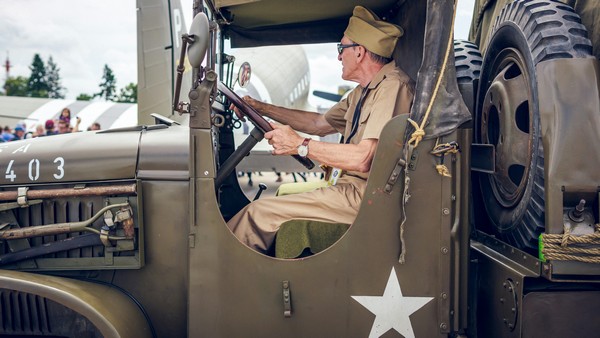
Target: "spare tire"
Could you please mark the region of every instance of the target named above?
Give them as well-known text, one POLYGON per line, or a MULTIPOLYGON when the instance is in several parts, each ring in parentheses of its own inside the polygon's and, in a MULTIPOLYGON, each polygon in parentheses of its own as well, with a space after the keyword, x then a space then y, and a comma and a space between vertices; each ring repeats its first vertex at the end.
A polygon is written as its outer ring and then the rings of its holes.
POLYGON ((482 62, 482 57, 477 45, 465 40, 454 40, 454 47, 456 77, 459 90, 470 113, 473 114, 475 101, 475 93, 474 82, 479 79, 482 62))
POLYGON ((505 6, 496 19, 490 34, 491 38, 485 53, 480 77, 475 116, 475 142, 495 145, 495 173, 478 175, 482 198, 488 219, 495 230, 505 241, 523 250, 536 251, 539 234, 544 230, 545 205, 544 198, 544 161, 541 137, 536 65, 547 60, 563 58, 591 58, 592 47, 579 17, 569 6, 557 1, 514 1, 505 6))

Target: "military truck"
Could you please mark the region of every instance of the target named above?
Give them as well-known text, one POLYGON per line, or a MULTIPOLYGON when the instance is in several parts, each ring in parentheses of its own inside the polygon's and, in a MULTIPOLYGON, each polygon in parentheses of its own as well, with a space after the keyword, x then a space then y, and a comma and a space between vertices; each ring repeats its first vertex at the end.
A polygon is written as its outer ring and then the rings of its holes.
POLYGON ((182 38, 192 69, 192 84, 187 97, 173 96, 174 109, 190 118, 183 124, 155 114, 156 124, 19 141, 0 145, 0 266, 0 334, 9 336, 134 337, 587 337, 600 333, 600 325, 595 318, 600 306, 598 248, 599 171, 598 139, 600 102, 594 16, 600 9, 592 0, 566 4, 549 0, 476 2, 470 41, 453 41, 454 0, 293 1, 289 0, 194 0, 194 23, 182 38), (240 189, 234 169, 270 126, 229 89, 234 58, 224 53, 224 40, 228 38, 233 48, 283 44, 339 42, 353 9, 356 4, 368 6, 381 17, 406 29, 393 58, 416 82, 416 96, 409 116, 393 117, 382 132, 357 220, 324 248, 302 247, 299 258, 277 249, 279 243, 297 243, 293 231, 278 234, 272 256, 255 252, 238 242, 224 223, 250 201, 240 189), (229 103, 237 104, 257 126, 242 145, 234 145, 232 129, 237 124, 229 103))

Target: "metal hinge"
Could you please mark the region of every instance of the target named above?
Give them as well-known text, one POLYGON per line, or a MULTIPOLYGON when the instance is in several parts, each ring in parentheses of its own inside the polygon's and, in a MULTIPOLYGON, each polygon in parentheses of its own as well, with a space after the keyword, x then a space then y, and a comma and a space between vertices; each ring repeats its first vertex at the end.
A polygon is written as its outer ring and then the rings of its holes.
POLYGON ((283 294, 284 315, 284 317, 289 318, 291 317, 292 312, 291 303, 291 299, 290 286, 289 281, 284 281, 282 282, 283 294))

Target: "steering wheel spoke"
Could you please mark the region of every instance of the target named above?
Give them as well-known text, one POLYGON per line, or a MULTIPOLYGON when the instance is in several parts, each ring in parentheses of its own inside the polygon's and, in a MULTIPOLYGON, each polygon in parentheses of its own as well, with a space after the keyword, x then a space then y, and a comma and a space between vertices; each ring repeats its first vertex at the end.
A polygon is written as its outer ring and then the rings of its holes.
MULTIPOLYGON (((219 81, 217 86, 219 91, 231 102, 238 108, 240 112, 252 122, 263 134, 272 130, 273 130, 269 122, 262 117, 255 109, 243 100, 234 92, 224 84, 219 81)), ((314 168, 314 162, 308 158, 302 157, 298 155, 292 155, 293 157, 309 170, 314 168)))

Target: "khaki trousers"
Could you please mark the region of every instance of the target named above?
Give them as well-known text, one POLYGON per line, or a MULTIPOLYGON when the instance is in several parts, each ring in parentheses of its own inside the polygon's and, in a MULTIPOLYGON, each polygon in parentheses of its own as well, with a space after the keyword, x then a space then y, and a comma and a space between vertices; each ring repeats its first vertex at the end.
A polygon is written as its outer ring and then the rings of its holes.
POLYGON ((343 176, 338 181, 336 185, 298 194, 263 198, 249 204, 228 221, 227 226, 242 243, 259 252, 266 252, 273 243, 276 233, 283 222, 295 219, 313 220, 325 222, 351 224, 355 219, 362 200, 366 184, 364 179, 352 176, 343 176))

